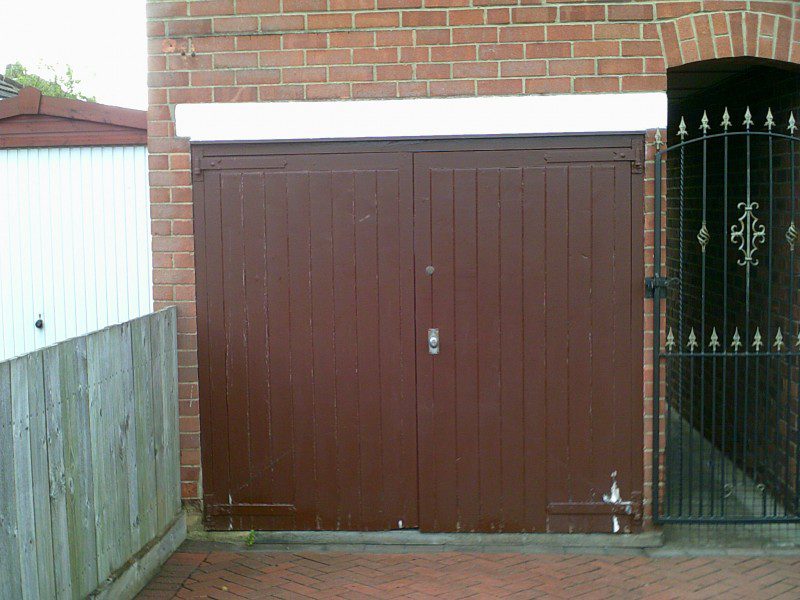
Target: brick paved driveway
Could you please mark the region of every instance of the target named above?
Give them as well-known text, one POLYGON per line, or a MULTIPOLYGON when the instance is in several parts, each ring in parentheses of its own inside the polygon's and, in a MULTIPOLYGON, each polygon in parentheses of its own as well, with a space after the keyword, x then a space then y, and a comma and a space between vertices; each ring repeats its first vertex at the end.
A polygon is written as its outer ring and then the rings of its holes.
POLYGON ((235 552, 204 549, 202 545, 188 543, 171 558, 159 574, 140 595, 139 599, 192 598, 381 598, 530 598, 633 599, 744 598, 751 600, 763 598, 800 599, 800 555, 767 557, 737 556, 655 558, 635 555, 599 556, 580 554, 533 554, 453 553, 398 554, 308 553, 276 553, 249 549, 235 552))

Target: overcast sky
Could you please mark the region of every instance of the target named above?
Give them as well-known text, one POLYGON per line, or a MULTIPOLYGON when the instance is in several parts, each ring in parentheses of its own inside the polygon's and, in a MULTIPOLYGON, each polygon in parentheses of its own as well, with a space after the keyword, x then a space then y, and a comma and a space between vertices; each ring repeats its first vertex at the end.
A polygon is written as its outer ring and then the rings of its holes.
POLYGON ((80 88, 86 95, 95 96, 99 102, 133 108, 145 109, 147 104, 146 81, 146 53, 145 0, 0 0, 0 67, 3 72, 7 64, 19 60, 39 75, 39 64, 51 64, 63 70, 64 66, 69 65, 73 68, 76 78, 82 81, 80 88))

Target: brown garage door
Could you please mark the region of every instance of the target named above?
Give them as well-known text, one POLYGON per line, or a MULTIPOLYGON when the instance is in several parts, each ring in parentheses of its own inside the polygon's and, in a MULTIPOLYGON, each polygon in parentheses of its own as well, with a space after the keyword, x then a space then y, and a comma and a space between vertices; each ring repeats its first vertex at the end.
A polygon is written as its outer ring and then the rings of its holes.
MULTIPOLYGON (((430 327, 440 331, 439 353, 418 352, 420 528, 430 531, 611 531, 613 521, 601 495, 610 491, 614 471, 624 501, 642 489, 641 413, 642 317, 642 213, 633 207, 631 163, 621 160, 619 148, 421 153, 415 156, 417 327, 422 340, 430 327)), ((631 526, 630 519, 620 519, 620 527, 631 526)))
POLYGON ((196 214, 199 332, 206 515, 211 526, 227 528, 380 530, 416 526, 417 519, 411 157, 389 153, 377 154, 215 158, 213 169, 204 171, 196 214))
POLYGON ((615 472, 624 501, 641 490, 642 239, 641 178, 631 167, 641 140, 636 135, 469 141, 212 146, 194 148, 201 411, 206 517, 212 527, 247 529, 389 529, 418 526, 425 531, 610 531, 612 510, 601 502, 615 472), (440 331, 440 353, 430 355, 427 341, 429 328, 440 331))

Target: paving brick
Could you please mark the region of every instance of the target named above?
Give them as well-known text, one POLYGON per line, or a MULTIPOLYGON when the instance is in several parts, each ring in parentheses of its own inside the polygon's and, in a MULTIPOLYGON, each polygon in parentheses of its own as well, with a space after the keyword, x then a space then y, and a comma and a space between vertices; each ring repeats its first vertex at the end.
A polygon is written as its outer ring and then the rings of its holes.
POLYGON ((775 556, 688 556, 650 557, 636 555, 604 556, 584 554, 455 553, 451 552, 407 554, 353 553, 277 553, 257 550, 197 552, 190 542, 168 560, 160 572, 138 596, 140 600, 176 598, 435 598, 448 599, 471 598, 514 598, 649 599, 745 598, 752 600, 771 598, 800 598, 800 559, 797 555, 775 556))

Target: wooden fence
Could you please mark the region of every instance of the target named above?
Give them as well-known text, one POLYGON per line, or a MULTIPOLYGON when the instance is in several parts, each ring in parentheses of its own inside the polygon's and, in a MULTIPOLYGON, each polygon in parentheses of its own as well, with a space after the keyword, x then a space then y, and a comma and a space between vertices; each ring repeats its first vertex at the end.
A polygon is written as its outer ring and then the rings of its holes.
POLYGON ((0 598, 85 598, 108 582, 148 545, 168 530, 180 511, 177 380, 176 312, 171 308, 0 363, 0 598))

